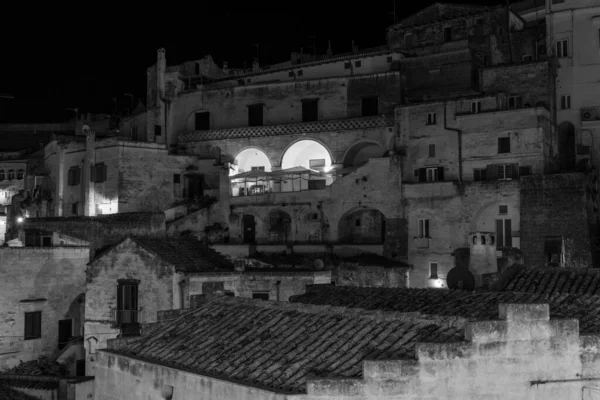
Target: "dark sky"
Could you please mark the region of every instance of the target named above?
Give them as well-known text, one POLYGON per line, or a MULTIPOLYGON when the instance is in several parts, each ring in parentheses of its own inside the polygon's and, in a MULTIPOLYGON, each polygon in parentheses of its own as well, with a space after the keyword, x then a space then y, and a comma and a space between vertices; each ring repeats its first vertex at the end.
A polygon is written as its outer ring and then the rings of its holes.
MULTIPOLYGON (((131 100, 123 95, 130 92, 141 99, 145 96, 146 69, 155 62, 157 48, 165 47, 168 66, 211 54, 219 64, 226 59, 231 67, 242 67, 245 60, 249 67, 257 49, 251 44, 259 43, 261 65, 289 60, 291 51, 312 51, 312 36, 316 36, 317 53, 324 53, 330 38, 334 53, 350 51, 352 39, 361 48, 385 44, 385 30, 392 22, 393 0, 383 0, 359 3, 305 0, 301 2, 281 2, 279 10, 272 6, 259 9, 261 2, 239 2, 254 6, 248 12, 236 4, 210 7, 189 7, 195 3, 171 4, 166 8, 147 5, 147 10, 125 11, 106 3, 87 3, 76 7, 70 5, 46 10, 36 6, 36 15, 29 13, 25 5, 22 10, 3 11, 3 21, 0 25, 0 35, 3 39, 0 60, 0 92, 15 95, 15 100, 0 99, 0 117, 5 121, 40 122, 64 120, 74 113, 64 109, 76 107, 85 112, 111 112, 115 96, 120 107, 129 107, 131 100)), ((433 3, 429 0, 408 2, 396 0, 396 18, 405 17, 433 3)), ((463 0, 458 3, 497 4, 502 0, 463 0)))

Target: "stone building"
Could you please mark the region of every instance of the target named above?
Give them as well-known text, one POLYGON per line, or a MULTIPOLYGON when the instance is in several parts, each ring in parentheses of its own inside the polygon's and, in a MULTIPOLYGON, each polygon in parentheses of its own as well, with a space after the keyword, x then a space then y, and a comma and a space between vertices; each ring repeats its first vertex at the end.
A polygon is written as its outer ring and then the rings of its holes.
POLYGON ((287 301, 290 296, 304 293, 306 285, 331 283, 331 272, 318 269, 298 269, 272 268, 264 269, 257 266, 236 266, 218 253, 192 238, 173 238, 129 237, 119 243, 107 249, 90 262, 87 271, 86 303, 85 308, 85 343, 87 354, 86 372, 92 375, 98 350, 106 347, 107 340, 112 338, 139 335, 139 325, 156 322, 157 311, 178 310, 194 306, 203 295, 218 293, 235 297, 257 298, 278 301, 287 301))
POLYGON ((571 305, 579 302, 576 296, 563 296, 560 301, 540 302, 541 296, 518 293, 483 293, 476 295, 467 292, 406 289, 336 288, 329 286, 317 292, 323 302, 315 303, 313 293, 298 296, 292 304, 223 297, 209 298, 195 309, 183 311, 177 315, 166 314, 141 337, 110 340, 107 349, 97 352, 95 399, 125 399, 133 395, 141 397, 189 397, 263 399, 385 399, 478 399, 484 397, 520 399, 552 399, 573 398, 596 391, 598 334, 592 305, 585 306, 574 313, 571 305), (364 299, 348 309, 347 300, 364 299), (373 302, 374 297, 382 300, 380 309, 373 302), (368 299, 364 296, 369 289, 374 294, 368 299), (354 292, 355 296, 342 295, 343 291, 354 292))
POLYGON ((55 358, 63 356, 63 362, 75 373, 78 361, 85 359, 82 345, 79 340, 83 334, 85 293, 85 275, 86 265, 89 260, 89 248, 84 246, 64 246, 49 248, 23 247, 18 248, 6 247, 0 248, 0 313, 0 370, 13 367, 21 361, 35 360, 40 356, 55 358))

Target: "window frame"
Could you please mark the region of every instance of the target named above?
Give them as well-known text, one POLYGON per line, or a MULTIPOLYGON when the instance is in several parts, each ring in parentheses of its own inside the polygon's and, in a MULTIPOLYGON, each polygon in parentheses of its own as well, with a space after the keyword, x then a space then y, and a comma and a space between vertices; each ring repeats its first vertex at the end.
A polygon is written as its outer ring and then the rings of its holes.
POLYGON ((42 336, 42 311, 33 311, 29 312, 24 312, 24 340, 31 340, 40 339, 42 336), (33 326, 29 325, 32 317, 36 317, 35 322, 33 326), (27 323, 29 318, 29 324, 27 323))
POLYGON ((481 112, 481 102, 480 100, 476 100, 471 102, 471 113, 473 114, 477 114, 481 112))
POLYGON ((417 237, 420 238, 431 238, 430 233, 430 223, 428 218, 419 218, 417 224, 417 237))
POLYGON ((431 158, 435 158, 436 156, 436 148, 435 144, 429 144, 428 149, 428 157, 431 158))
POLYGON ((560 39, 556 40, 555 45, 555 50, 556 54, 555 54, 557 58, 568 58, 569 56, 569 39, 567 38, 562 38, 564 39, 560 39))
POLYGON ((505 136, 507 137, 499 137, 497 140, 498 149, 498 154, 510 154, 511 152, 511 141, 509 136, 505 136))
POLYGON ((439 263, 435 261, 430 261, 429 264, 429 279, 439 279, 439 263), (435 272, 434 270, 433 266, 435 266, 435 272))
POLYGON ((560 96, 560 100, 561 110, 567 110, 571 109, 571 95, 569 94, 564 94, 560 96))

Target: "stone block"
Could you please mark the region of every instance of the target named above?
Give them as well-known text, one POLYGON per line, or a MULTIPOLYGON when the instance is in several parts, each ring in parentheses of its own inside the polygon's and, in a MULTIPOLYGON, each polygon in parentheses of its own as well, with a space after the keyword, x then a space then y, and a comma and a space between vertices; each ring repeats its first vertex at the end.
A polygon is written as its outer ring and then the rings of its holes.
POLYGON ((364 391, 364 384, 362 379, 312 379, 308 378, 306 384, 306 388, 308 396, 361 396, 364 391))
POLYGON ((537 321, 542 320, 547 321, 550 319, 549 306, 548 304, 499 304, 499 318, 508 321, 537 321))

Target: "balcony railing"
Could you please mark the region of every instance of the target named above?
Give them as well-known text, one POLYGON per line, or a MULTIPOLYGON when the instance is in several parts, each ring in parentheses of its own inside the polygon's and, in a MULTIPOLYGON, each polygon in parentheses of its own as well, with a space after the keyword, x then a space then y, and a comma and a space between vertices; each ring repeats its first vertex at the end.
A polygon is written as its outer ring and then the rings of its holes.
POLYGON ((141 312, 138 310, 127 310, 111 309, 111 320, 114 327, 119 327, 123 324, 140 323, 141 321, 141 312))
POLYGON ((256 137, 263 137, 287 135, 295 135, 311 133, 317 133, 350 130, 359 130, 381 128, 389 127, 393 126, 393 118, 382 116, 368 116, 366 117, 349 118, 330 120, 325 120, 287 124, 239 127, 239 128, 216 129, 203 131, 194 131, 183 134, 179 136, 179 142, 187 142, 256 137))

